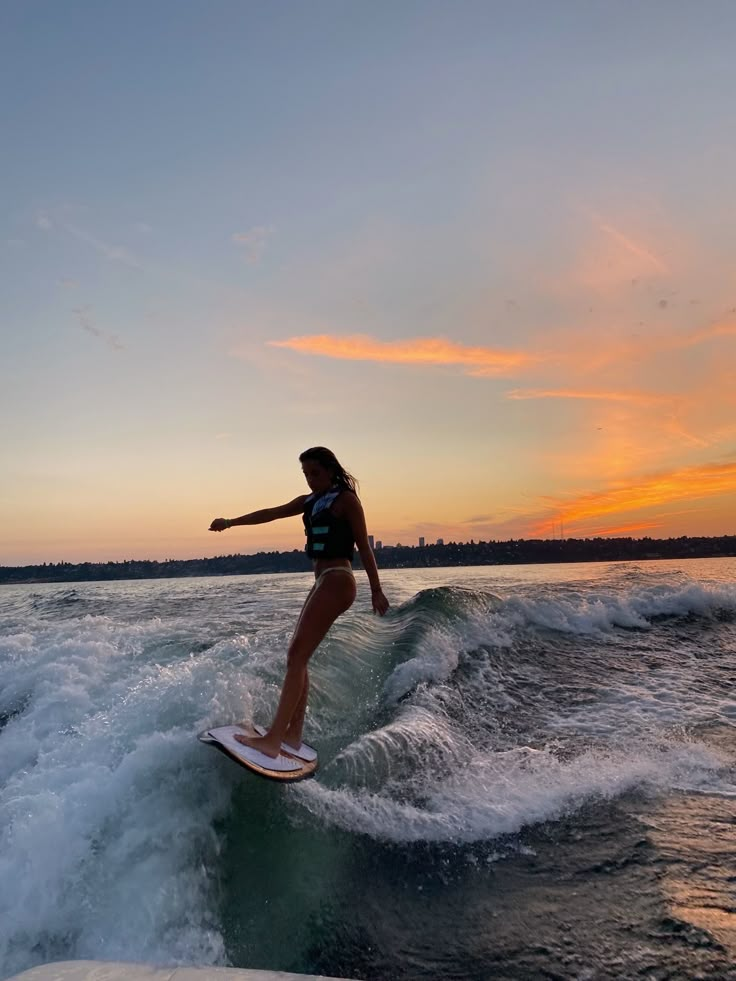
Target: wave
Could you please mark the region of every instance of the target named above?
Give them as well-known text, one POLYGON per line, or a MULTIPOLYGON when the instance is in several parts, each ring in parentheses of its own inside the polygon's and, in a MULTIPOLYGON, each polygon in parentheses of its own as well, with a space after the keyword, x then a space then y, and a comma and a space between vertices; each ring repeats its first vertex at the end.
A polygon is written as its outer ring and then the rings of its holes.
POLYGON ((658 620, 668 618, 699 618, 707 621, 724 619, 731 620, 736 612, 736 587, 722 586, 711 586, 689 583, 679 587, 665 586, 641 589, 622 596, 599 591, 569 600, 558 598, 551 600, 521 599, 508 601, 508 611, 522 622, 558 631, 581 634, 607 633, 617 629, 651 629, 658 620))
MULTIPOLYGON (((221 921, 222 891, 229 875, 222 853, 260 822, 277 820, 320 830, 325 868, 337 867, 342 838, 330 829, 390 842, 473 842, 515 836, 529 825, 558 819, 591 802, 636 790, 654 794, 685 786, 707 794, 733 792, 732 741, 713 746, 712 732, 736 727, 736 703, 728 685, 736 595, 734 586, 633 578, 618 583, 523 584, 503 593, 451 586, 421 590, 382 620, 359 608, 337 622, 313 662, 308 736, 318 743, 322 764, 316 780, 285 789, 251 778, 195 741, 196 731, 218 722, 270 716, 278 697, 294 604, 274 589, 270 607, 258 607, 244 584, 230 584, 214 614, 212 592, 186 612, 193 584, 120 588, 113 617, 89 603, 86 594, 61 596, 65 612, 53 619, 53 597, 36 613, 26 606, 0 630, 0 877, 14 887, 0 893, 0 964, 10 974, 44 960, 72 957, 222 964, 228 961, 227 929, 221 921), (125 596, 134 596, 125 620, 125 596)), ((287 826, 276 839, 260 836, 271 867, 282 869, 287 826)))
POLYGON ((359 734, 335 756, 318 782, 299 790, 306 808, 316 817, 346 830, 397 841, 471 841, 516 832, 526 825, 560 817, 586 801, 642 787, 660 791, 681 785, 723 793, 733 786, 728 754, 688 735, 688 731, 715 719, 726 725, 736 718, 736 704, 718 680, 721 663, 715 654, 694 688, 682 626, 697 621, 692 643, 697 655, 698 631, 731 619, 736 606, 736 589, 687 583, 634 589, 617 595, 598 590, 564 596, 526 595, 502 599, 492 593, 442 588, 422 591, 394 614, 392 646, 407 655, 386 667, 380 695, 389 721, 359 734), (667 631, 674 629, 679 642, 673 644, 667 631))
POLYGON ((412 784, 402 783, 400 795, 347 787, 331 788, 317 781, 298 789, 302 805, 317 818, 347 831, 395 842, 441 842, 461 844, 483 841, 516 833, 526 826, 563 817, 593 800, 608 799, 637 788, 652 792, 684 786, 712 793, 736 793, 736 784, 726 776, 733 761, 724 754, 700 743, 663 743, 659 746, 639 744, 614 753, 591 749, 571 759, 561 758, 553 749, 522 746, 506 752, 470 752, 457 771, 438 779, 434 759, 417 759, 412 784))
POLYGON ((440 682, 449 677, 457 667, 461 651, 484 646, 500 649, 512 646, 520 634, 545 631, 576 637, 591 637, 605 641, 624 631, 650 631, 663 621, 698 620, 704 625, 716 622, 732 622, 736 614, 736 586, 709 586, 689 582, 679 587, 666 585, 618 594, 597 590, 571 595, 513 596, 503 600, 494 594, 451 588, 441 588, 423 591, 400 610, 397 623, 403 623, 408 645, 419 652, 401 663, 385 684, 387 698, 398 701, 422 682, 440 682))
POLYGON ((0 734, 0 878, 9 887, 0 891, 0 977, 15 973, 41 962, 67 958, 136 959, 170 963, 226 963, 224 941, 215 915, 219 842, 212 826, 226 812, 236 775, 228 782, 202 755, 192 733, 204 705, 232 713, 237 702, 225 676, 216 676, 213 659, 184 657, 177 663, 156 663, 140 653, 171 638, 159 623, 119 625, 102 618, 88 618, 42 625, 2 638, 3 674, 0 701, 6 722, 0 734))

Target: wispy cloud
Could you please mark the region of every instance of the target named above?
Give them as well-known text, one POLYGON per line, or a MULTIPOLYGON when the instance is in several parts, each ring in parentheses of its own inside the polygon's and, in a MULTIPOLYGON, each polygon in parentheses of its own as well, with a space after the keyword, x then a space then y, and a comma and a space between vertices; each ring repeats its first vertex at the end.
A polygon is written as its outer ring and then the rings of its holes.
POLYGON ((124 350, 124 346, 117 336, 106 331, 97 326, 93 321, 91 308, 87 306, 83 307, 74 308, 73 311, 77 316, 80 327, 87 333, 104 341, 115 350, 124 350))
MULTIPOLYGON (((130 250, 123 246, 109 243, 69 220, 76 213, 81 209, 67 205, 62 205, 53 210, 53 216, 46 211, 38 211, 34 218, 34 223, 37 228, 46 232, 54 230, 68 233, 87 245, 110 261, 118 262, 135 269, 142 270, 144 265, 130 250)), ((139 225, 140 229, 148 226, 139 225)))
POLYGON ((581 208, 586 222, 576 246, 576 257, 572 263, 566 264, 552 280, 557 294, 572 298, 598 302, 615 300, 618 304, 624 296, 633 300, 633 294, 641 294, 639 302, 650 288, 661 288, 673 275, 673 268, 681 269, 684 259, 680 242, 675 245, 672 229, 662 230, 662 220, 644 219, 640 216, 613 222, 586 208, 581 208), (633 234, 627 226, 635 225, 638 230, 633 234), (658 228, 656 234, 650 229, 654 223, 658 228))
POLYGON ((233 233, 231 237, 233 243, 241 249, 245 260, 249 264, 255 265, 260 262, 268 239, 273 232, 272 228, 265 226, 256 226, 245 232, 241 232, 233 233))
POLYGON ((83 229, 67 223, 64 227, 74 236, 111 261, 118 262, 135 269, 142 270, 143 266, 139 259, 126 248, 122 246, 110 244, 100 239, 83 229))
POLYGON ((602 220, 597 216, 595 216, 597 227, 633 256, 641 260, 652 270, 664 275, 668 275, 670 271, 668 267, 661 258, 656 255, 653 251, 642 244, 637 242, 609 223, 602 220))
POLYGON ((415 365, 446 366, 463 366, 468 374, 477 376, 507 374, 528 364, 537 359, 523 352, 462 345, 442 338, 419 338, 408 340, 387 342, 363 335, 344 336, 323 334, 293 337, 286 340, 268 342, 272 346, 291 349, 303 354, 346 360, 415 365))

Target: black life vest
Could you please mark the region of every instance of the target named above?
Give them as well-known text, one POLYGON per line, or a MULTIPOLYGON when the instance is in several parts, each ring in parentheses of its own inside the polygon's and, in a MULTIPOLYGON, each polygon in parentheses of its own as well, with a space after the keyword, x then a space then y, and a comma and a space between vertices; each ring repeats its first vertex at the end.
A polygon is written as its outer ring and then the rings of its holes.
POLYGON ((355 544, 351 523, 346 519, 337 517, 332 513, 331 506, 343 489, 334 487, 319 495, 315 493, 306 498, 303 517, 307 541, 305 549, 308 556, 313 559, 353 559, 355 544))

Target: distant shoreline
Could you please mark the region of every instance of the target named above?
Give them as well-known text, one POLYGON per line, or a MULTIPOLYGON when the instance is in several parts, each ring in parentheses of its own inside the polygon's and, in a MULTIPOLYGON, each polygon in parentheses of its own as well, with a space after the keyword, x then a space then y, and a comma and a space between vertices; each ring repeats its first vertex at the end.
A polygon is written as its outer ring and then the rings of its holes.
MULTIPOLYGON (((418 546, 385 546, 375 552, 380 569, 564 563, 736 557, 736 535, 716 537, 686 537, 663 539, 602 538, 553 540, 520 540, 460 543, 418 546)), ((18 584, 133 580, 305 572, 311 571, 311 563, 303 551, 295 549, 287 552, 261 552, 250 555, 236 554, 211 558, 157 561, 153 560, 127 560, 116 562, 51 563, 23 566, 0 566, 0 584, 18 584)), ((360 561, 356 552, 355 567, 360 568, 360 561)))

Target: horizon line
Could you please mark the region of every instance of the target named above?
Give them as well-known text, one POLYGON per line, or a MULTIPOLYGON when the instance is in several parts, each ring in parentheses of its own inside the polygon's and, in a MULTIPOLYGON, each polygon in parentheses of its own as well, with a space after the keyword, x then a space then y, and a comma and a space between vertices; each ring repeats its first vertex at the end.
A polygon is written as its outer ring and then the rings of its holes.
MULTIPOLYGON (((465 546, 474 547, 479 545, 546 542, 552 544, 562 544, 566 542, 604 541, 659 542, 667 542, 683 540, 704 541, 713 541, 730 538, 736 538, 736 532, 717 535, 682 535, 657 538, 650 536, 639 538, 622 535, 567 536, 563 538, 540 538, 479 539, 463 542, 454 540, 421 544, 382 544, 376 551, 399 548, 413 550, 465 546)), ((6 565, 0 561, 0 570, 10 570, 50 566, 113 565, 145 562, 161 564, 213 561, 230 557, 242 556, 307 554, 303 549, 294 548, 286 550, 260 550, 253 552, 233 552, 220 555, 183 558, 172 558, 160 559, 138 558, 70 561, 66 560, 34 562, 21 565, 6 565)))

